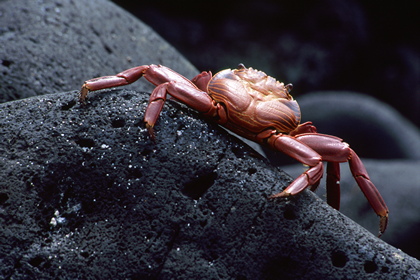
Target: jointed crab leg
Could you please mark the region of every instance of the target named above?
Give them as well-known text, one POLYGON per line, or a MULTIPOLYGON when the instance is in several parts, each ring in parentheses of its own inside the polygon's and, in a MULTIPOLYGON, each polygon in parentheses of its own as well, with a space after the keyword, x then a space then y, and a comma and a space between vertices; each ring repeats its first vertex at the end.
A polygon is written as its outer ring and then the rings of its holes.
POLYGON ((267 144, 276 150, 280 151, 294 158, 304 164, 309 166, 309 169, 302 174, 296 179, 282 192, 271 196, 271 198, 288 196, 297 194, 309 186, 318 183, 322 176, 323 172, 322 158, 318 153, 303 143, 290 136, 281 134, 274 134, 267 139, 267 144))
POLYGON ((105 76, 92 79, 85 81, 80 92, 79 99, 82 103, 84 103, 89 91, 94 91, 112 87, 124 86, 130 84, 134 82, 144 75, 144 73, 150 68, 147 64, 142 66, 140 66, 128 69, 115 75, 111 76, 105 76))
POLYGON ((308 133, 295 136, 296 143, 282 140, 289 136, 281 135, 274 135, 268 139, 268 143, 274 148, 287 154, 289 149, 295 150, 291 156, 303 163, 311 167, 290 184, 284 191, 271 197, 271 198, 288 196, 298 193, 313 183, 317 184, 322 174, 322 168, 313 153, 317 154, 324 161, 331 162, 328 172, 327 183, 327 191, 329 196, 328 200, 337 210, 339 207, 339 168, 338 163, 348 161, 352 174, 374 211, 380 218, 380 231, 379 236, 385 231, 388 221, 388 209, 382 197, 370 179, 366 170, 360 159, 354 151, 348 147, 348 144, 344 142, 340 138, 328 135, 313 133, 308 133), (306 157, 298 156, 305 153, 306 157))
MULTIPOLYGON (((81 102, 84 102, 87 96, 88 92, 93 91, 99 90, 107 88, 116 87, 127 85, 132 83, 136 81, 140 78, 144 76, 147 80, 156 86, 168 82, 175 82, 188 85, 195 87, 191 81, 171 69, 164 66, 158 65, 143 65, 128 69, 117 74, 116 75, 100 77, 88 80, 83 84, 81 89, 79 98, 81 102)), ((207 95, 204 91, 202 94, 207 95)))
POLYGON ((388 222, 388 209, 381 195, 377 189, 371 181, 365 168, 362 162, 355 152, 350 149, 350 154, 349 163, 352 174, 360 188, 369 202, 369 203, 376 213, 380 218, 380 235, 384 232, 387 226, 388 222))
POLYGON ((219 108, 211 98, 192 84, 179 83, 175 82, 169 82, 158 85, 153 91, 150 97, 149 104, 146 110, 144 120, 152 136, 152 129, 158 118, 166 99, 167 94, 170 94, 171 96, 205 115, 216 116, 219 108))
MULTIPOLYGON (((112 76, 105 76, 85 81, 80 92, 79 99, 83 104, 89 92, 107 88, 127 85, 132 83, 144 76, 150 82, 157 86, 153 91, 150 97, 149 104, 146 111, 144 120, 153 138, 153 127, 155 124, 166 100, 166 95, 169 94, 181 102, 202 113, 214 117, 218 116, 217 111, 223 109, 215 103, 211 97, 205 92, 201 90, 192 82, 169 68, 159 65, 143 65, 137 67, 131 68, 112 76)), ((193 79, 200 87, 204 87, 203 83, 207 83, 211 76, 211 72, 203 72, 193 79)), ((226 114, 221 113, 222 116, 226 114)))

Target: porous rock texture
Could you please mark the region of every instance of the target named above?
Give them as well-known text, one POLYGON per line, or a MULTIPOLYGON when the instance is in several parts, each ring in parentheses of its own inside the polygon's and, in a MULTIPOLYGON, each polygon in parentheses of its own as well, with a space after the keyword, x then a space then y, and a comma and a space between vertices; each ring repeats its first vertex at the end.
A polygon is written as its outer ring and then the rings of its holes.
MULTIPOLYGON (((306 279, 417 278, 420 266, 417 261, 376 238, 341 214, 333 210, 309 191, 289 200, 269 201, 265 198, 289 184, 291 178, 213 125, 198 119, 197 115, 170 101, 156 127, 157 143, 151 141, 142 124, 143 111, 149 94, 123 90, 92 94, 88 105, 83 107, 76 103, 76 91, 60 94, 53 94, 0 105, 0 276, 7 279, 93 278, 134 279, 306 279)), ((3 101, 79 88, 83 80, 102 75, 109 75, 139 64, 164 64, 191 78, 198 71, 149 28, 110 2, 101 0, 47 1, 4 1, 0 2, 0 23, 1 56, 0 95, 3 101)), ((149 91, 154 87, 142 80, 126 88, 149 91)), ((377 219, 372 222, 375 234, 377 229, 377 219)))
POLYGON ((340 213, 334 210, 308 190, 288 200, 268 200, 267 196, 279 191, 291 182, 291 178, 214 124, 202 119, 195 113, 172 101, 167 102, 156 127, 156 143, 152 142, 141 120, 150 94, 121 89, 91 94, 87 106, 76 103, 77 92, 57 93, 0 104, 0 185, 0 233, 2 242, 0 246, 0 276, 6 279, 84 279, 88 278, 111 279, 419 279, 420 262, 384 242, 340 213))

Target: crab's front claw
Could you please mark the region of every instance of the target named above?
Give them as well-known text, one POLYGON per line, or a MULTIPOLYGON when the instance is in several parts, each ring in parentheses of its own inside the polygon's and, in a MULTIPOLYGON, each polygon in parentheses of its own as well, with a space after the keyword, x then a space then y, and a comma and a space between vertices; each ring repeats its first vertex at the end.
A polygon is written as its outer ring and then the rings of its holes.
POLYGON ((201 90, 205 92, 207 91, 207 87, 209 82, 212 78, 212 73, 209 71, 203 71, 203 72, 194 77, 191 81, 194 84, 201 90))

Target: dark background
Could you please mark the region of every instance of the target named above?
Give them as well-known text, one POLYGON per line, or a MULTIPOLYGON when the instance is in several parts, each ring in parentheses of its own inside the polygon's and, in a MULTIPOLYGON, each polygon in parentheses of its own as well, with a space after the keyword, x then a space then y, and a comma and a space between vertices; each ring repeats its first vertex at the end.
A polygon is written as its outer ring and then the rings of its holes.
POLYGON ((210 70, 214 72, 227 68, 235 68, 238 63, 261 70, 285 83, 293 83, 294 87, 292 94, 296 98, 308 92, 331 90, 360 92, 372 96, 389 104, 418 126, 420 125, 420 55, 418 37, 420 6, 418 1, 354 1, 350 0, 334 1, 273 1, 268 0, 194 1, 183 0, 173 1, 137 1, 115 0, 115 2, 149 25, 174 46, 200 70, 210 70))

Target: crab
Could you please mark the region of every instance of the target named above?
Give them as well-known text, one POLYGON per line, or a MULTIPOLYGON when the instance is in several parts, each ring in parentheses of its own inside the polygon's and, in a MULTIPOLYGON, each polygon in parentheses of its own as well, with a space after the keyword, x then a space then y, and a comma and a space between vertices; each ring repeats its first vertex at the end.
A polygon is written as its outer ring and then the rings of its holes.
POLYGON ((224 69, 213 76, 210 71, 205 71, 190 80, 165 66, 152 64, 134 67, 112 76, 104 76, 85 81, 79 95, 80 102, 84 103, 89 92, 114 87, 130 84, 143 77, 156 86, 152 92, 145 113, 144 122, 152 138, 154 138, 153 130, 168 95, 194 109, 204 115, 213 119, 222 126, 243 137, 281 152, 309 167, 287 187, 281 192, 270 196, 269 199, 292 196, 297 194, 309 187, 313 192, 317 188, 324 171, 323 162, 327 162, 327 176, 326 183, 328 204, 339 211, 340 204, 340 162, 348 162, 352 175, 374 211, 380 217, 379 230, 379 237, 385 232, 388 221, 388 209, 382 197, 370 178, 362 162, 356 153, 341 139, 334 136, 318 133, 315 126, 310 122, 300 123, 301 115, 299 105, 290 94, 293 85, 280 82, 261 71, 251 68, 246 68, 242 63, 235 69, 224 69))

